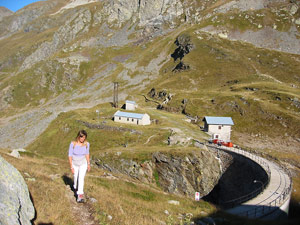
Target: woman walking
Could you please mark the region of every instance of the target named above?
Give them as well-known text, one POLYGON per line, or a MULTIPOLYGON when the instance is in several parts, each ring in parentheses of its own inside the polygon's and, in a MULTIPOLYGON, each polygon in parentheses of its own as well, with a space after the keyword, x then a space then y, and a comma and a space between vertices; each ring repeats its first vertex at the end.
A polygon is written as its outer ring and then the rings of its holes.
POLYGON ((87 142, 87 132, 84 130, 80 130, 77 135, 76 139, 70 143, 68 157, 69 155, 69 161, 72 173, 74 174, 74 183, 73 188, 74 186, 75 191, 77 191, 77 202, 84 202, 84 190, 83 192, 84 184, 84 180, 86 172, 86 171, 90 171, 89 145, 89 142, 87 142))

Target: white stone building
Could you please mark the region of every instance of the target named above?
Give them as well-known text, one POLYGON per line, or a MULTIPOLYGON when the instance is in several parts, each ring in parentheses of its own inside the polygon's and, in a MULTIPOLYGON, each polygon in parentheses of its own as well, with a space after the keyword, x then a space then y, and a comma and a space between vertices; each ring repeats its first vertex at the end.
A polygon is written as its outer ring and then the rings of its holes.
POLYGON ((126 100, 125 105, 125 109, 128 110, 135 110, 137 107, 137 103, 134 101, 132 101, 126 100))
POLYGON ((229 143, 227 142, 231 142, 231 126, 235 125, 234 124, 233 121, 231 117, 213 117, 207 116, 203 118, 204 124, 204 131, 211 135, 213 140, 217 139, 229 143))
POLYGON ((118 111, 114 114, 114 121, 117 122, 131 124, 144 125, 148 125, 152 122, 150 122, 150 117, 147 113, 143 114, 134 113, 118 111))

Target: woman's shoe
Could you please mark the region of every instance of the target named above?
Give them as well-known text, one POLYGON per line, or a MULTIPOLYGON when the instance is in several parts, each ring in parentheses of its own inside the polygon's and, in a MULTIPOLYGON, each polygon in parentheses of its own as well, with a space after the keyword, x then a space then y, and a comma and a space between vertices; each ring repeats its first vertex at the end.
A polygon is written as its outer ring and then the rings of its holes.
POLYGON ((84 196, 85 195, 82 194, 78 195, 77 202, 79 203, 83 203, 84 201, 84 196))

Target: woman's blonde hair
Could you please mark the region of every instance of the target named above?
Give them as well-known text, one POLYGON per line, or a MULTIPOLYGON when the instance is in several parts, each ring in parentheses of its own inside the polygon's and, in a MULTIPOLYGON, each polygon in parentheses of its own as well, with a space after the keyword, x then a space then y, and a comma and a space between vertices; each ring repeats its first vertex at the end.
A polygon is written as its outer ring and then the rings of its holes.
POLYGON ((76 142, 78 141, 80 137, 85 136, 85 139, 83 144, 86 146, 87 146, 87 132, 84 130, 80 130, 77 135, 75 139, 75 143, 76 142))

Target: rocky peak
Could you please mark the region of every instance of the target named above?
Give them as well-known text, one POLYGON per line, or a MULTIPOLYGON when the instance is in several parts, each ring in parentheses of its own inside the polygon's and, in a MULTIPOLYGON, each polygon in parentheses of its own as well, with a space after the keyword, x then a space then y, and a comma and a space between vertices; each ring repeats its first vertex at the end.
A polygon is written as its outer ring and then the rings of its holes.
POLYGON ((166 21, 171 21, 183 15, 184 11, 182 1, 176 0, 151 0, 153 1, 145 0, 115 0, 107 2, 106 7, 108 16, 108 21, 111 22, 117 21, 119 25, 120 25, 127 21, 131 19, 135 22, 138 22, 140 26, 144 26, 147 24, 159 25, 166 21))
POLYGON ((19 10, 15 13, 11 13, 11 15, 6 17, 5 20, 0 21, 0 39, 9 37, 11 35, 21 30, 25 25, 30 23, 34 21, 36 19, 44 15, 55 7, 57 3, 57 1, 44 1, 42 2, 37 2, 39 3, 29 5, 19 10))
POLYGON ((14 13, 12 11, 4 7, 0 7, 0 21, 2 21, 4 17, 6 17, 11 15, 14 13))

